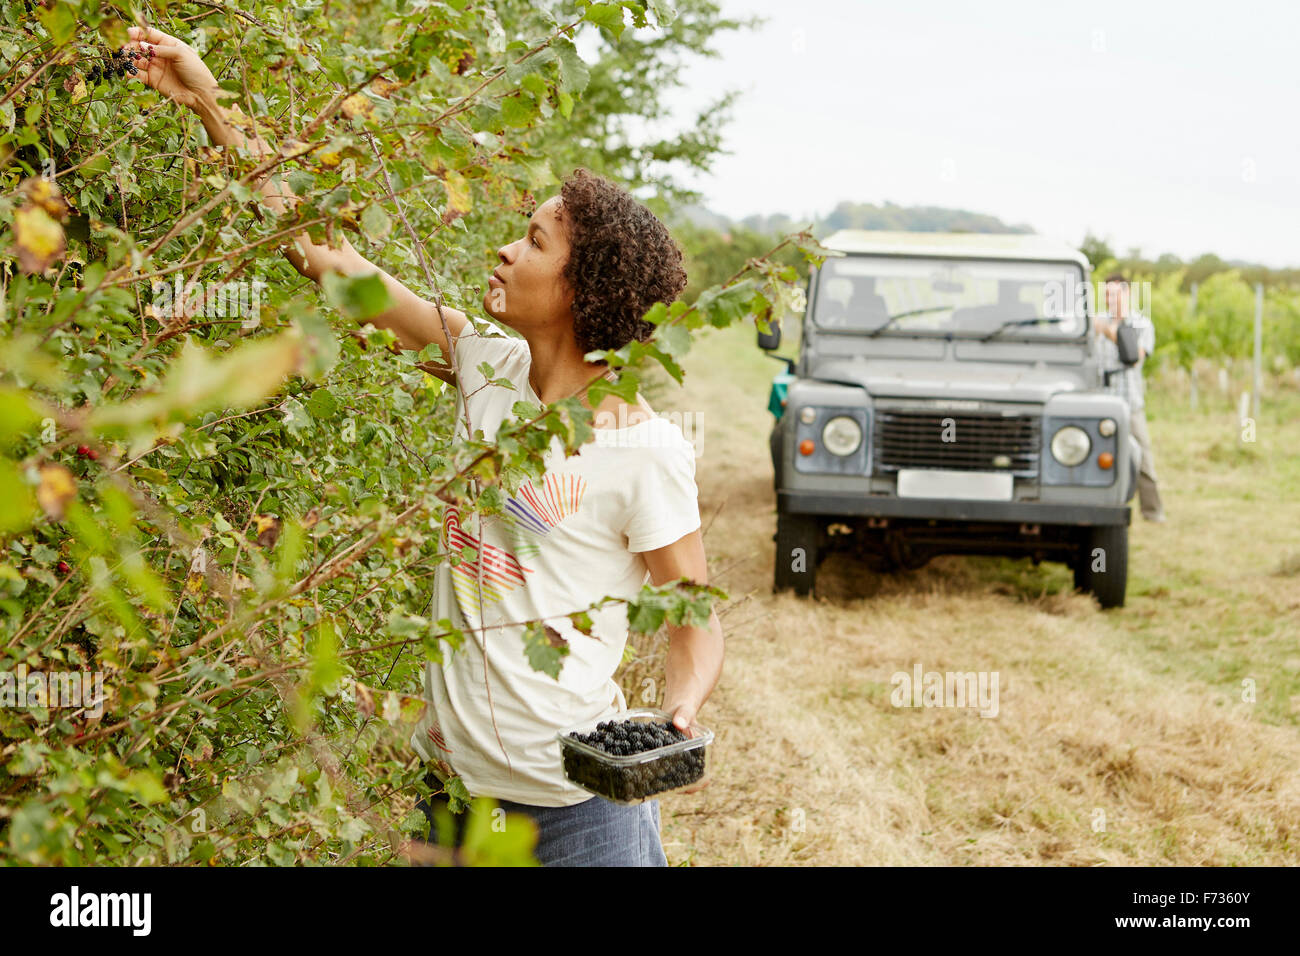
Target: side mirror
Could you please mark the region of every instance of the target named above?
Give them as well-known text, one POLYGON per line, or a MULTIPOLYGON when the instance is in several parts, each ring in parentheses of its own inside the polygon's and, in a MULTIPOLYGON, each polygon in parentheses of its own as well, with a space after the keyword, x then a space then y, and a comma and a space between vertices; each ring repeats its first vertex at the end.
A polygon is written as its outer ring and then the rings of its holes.
POLYGON ((1138 343, 1138 334, 1136 329, 1126 323, 1121 323, 1117 330, 1117 344, 1119 359, 1124 366, 1133 366, 1138 363, 1140 354, 1140 347, 1138 343))
POLYGON ((781 335, 780 324, 778 320, 773 319, 768 322, 771 331, 765 334, 760 328, 757 337, 757 343, 759 348, 769 351, 777 349, 780 345, 781 341, 781 335))

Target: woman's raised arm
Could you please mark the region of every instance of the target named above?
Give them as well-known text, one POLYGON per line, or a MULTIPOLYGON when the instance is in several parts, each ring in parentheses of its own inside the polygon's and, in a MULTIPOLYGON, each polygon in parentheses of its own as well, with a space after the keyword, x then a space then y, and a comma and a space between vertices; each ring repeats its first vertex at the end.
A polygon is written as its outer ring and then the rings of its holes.
MULTIPOLYGON (((330 270, 349 276, 379 273, 394 303, 390 309, 368 320, 377 327, 393 330, 402 348, 418 350, 432 343, 440 346, 443 361, 426 366, 431 373, 453 384, 456 378, 449 362, 448 334, 457 339, 470 325, 463 311, 424 300, 392 276, 360 255, 345 237, 340 250, 312 242, 305 231, 280 247, 297 272, 319 283, 323 275, 330 270)), ((191 108, 202 121, 213 144, 220 146, 245 147, 258 156, 275 152, 260 136, 250 139, 228 121, 225 109, 218 101, 219 84, 198 53, 186 43, 156 29, 131 26, 128 31, 133 47, 147 55, 136 63, 140 80, 180 105, 191 108)), ((297 198, 282 176, 277 183, 268 172, 256 183, 268 206, 280 214, 288 211, 288 202, 297 198)))

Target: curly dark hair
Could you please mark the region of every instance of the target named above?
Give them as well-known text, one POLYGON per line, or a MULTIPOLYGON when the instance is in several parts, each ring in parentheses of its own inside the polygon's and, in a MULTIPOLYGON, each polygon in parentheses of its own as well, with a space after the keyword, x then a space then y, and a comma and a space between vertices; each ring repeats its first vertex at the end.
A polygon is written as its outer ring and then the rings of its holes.
POLYGON ((656 327, 641 318, 656 302, 673 303, 689 281, 682 264, 682 252, 663 223, 621 186, 580 166, 562 183, 560 206, 568 231, 571 253, 561 275, 574 291, 572 308, 576 341, 583 352, 620 348, 632 341, 646 341, 656 327))

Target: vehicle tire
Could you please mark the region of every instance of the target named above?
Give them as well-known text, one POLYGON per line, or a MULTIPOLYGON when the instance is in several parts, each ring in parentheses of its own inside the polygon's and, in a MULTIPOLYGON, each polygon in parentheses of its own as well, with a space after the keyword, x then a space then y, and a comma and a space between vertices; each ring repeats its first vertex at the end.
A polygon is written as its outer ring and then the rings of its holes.
POLYGON ((1086 538, 1087 543, 1079 561, 1086 574, 1089 589, 1097 598, 1102 609, 1120 607, 1125 605, 1127 579, 1128 525, 1092 526, 1086 538), (1093 570, 1093 553, 1099 549, 1102 553, 1105 563, 1104 570, 1093 570))
POLYGON ((1091 590, 1091 576, 1090 572, 1091 556, 1091 536, 1090 529, 1084 528, 1078 538, 1078 546, 1076 552, 1071 558, 1069 564, 1073 573, 1074 589, 1087 593, 1091 590))
POLYGON ((792 589, 800 596, 812 595, 818 564, 821 527, 820 519, 815 516, 778 512, 774 566, 774 591, 792 589))
POLYGON ((779 463, 781 439, 781 427, 779 421, 773 428, 770 437, 769 442, 773 472, 774 489, 779 489, 779 463))

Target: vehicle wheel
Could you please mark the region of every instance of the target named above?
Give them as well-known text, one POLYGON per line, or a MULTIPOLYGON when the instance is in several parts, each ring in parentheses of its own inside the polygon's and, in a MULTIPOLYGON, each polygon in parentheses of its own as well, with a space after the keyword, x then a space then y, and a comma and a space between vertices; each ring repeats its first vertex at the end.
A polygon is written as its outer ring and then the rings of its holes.
POLYGON ((1070 565, 1073 573, 1074 589, 1086 593, 1091 591, 1091 576, 1090 572, 1091 558, 1091 535, 1086 527, 1079 537, 1077 552, 1070 558, 1070 565))
POLYGON ((779 454, 781 437, 780 424, 779 422, 773 428, 769 441, 773 471, 774 489, 779 486, 778 478, 779 476, 779 454))
MULTIPOLYGON (((1102 608, 1122 607, 1125 603, 1127 578, 1128 525, 1093 526, 1086 537, 1086 547, 1078 559, 1087 579, 1087 587, 1097 598, 1102 608), (1093 570, 1093 560, 1104 560, 1104 569, 1093 570)), ((1076 569, 1076 582, 1080 572, 1076 569)))
POLYGON ((774 569, 774 591, 792 589, 800 596, 812 595, 819 557, 820 531, 820 520, 815 516, 778 512, 774 569))

